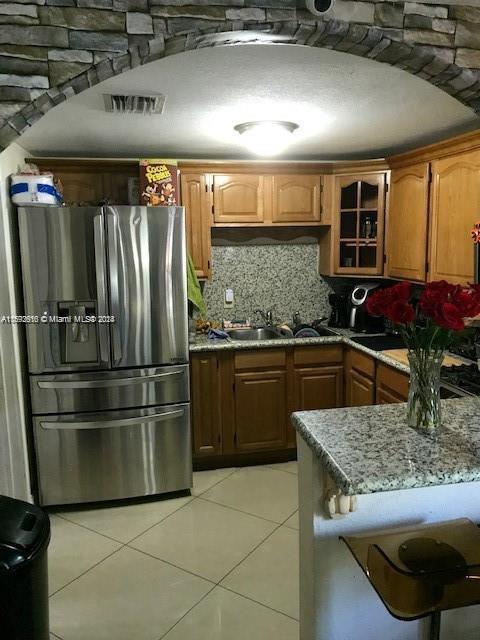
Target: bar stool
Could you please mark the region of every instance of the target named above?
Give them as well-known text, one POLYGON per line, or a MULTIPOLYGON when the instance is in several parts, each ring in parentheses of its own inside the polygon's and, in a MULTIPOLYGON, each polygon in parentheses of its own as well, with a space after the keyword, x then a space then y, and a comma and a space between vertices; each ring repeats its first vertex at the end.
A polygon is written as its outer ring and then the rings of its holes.
POLYGON ((431 616, 429 640, 440 640, 441 611, 480 603, 480 529, 468 519, 459 519, 435 524, 395 529, 347 537, 341 536, 373 587, 391 615, 400 620, 409 621, 431 616))

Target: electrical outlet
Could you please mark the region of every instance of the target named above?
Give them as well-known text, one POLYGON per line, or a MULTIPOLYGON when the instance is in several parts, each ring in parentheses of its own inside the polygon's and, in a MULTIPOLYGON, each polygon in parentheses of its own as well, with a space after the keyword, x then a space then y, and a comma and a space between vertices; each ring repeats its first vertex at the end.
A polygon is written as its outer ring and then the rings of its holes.
POLYGON ((224 308, 232 308, 234 305, 234 294, 233 289, 229 288, 228 287, 225 291, 224 300, 224 308))

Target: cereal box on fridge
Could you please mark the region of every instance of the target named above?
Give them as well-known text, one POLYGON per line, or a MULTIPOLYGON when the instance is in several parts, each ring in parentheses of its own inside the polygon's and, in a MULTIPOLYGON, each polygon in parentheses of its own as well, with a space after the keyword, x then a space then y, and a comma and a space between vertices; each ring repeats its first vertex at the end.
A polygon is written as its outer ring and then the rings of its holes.
POLYGON ((140 204, 148 206, 168 206, 177 204, 177 164, 176 160, 166 159, 144 159, 140 161, 140 182, 139 186, 140 198, 140 204))

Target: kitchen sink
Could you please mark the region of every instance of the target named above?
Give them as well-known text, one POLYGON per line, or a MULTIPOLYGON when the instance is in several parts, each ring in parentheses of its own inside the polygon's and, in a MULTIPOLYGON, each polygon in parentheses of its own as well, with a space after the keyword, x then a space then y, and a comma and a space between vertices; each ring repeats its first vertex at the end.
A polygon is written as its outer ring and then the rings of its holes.
MULTIPOLYGON (((293 332, 295 337, 303 337, 296 335, 301 331, 307 331, 310 329, 314 330, 318 335, 323 337, 328 336, 334 336, 339 335, 325 326, 319 325, 312 327, 309 325, 300 325, 293 328, 293 332)), ((318 337, 316 336, 304 336, 307 337, 318 337)))
POLYGON ((401 349, 406 347, 402 337, 398 335, 375 335, 373 336, 356 336, 351 338, 352 342, 356 343, 376 351, 380 351, 394 349, 401 349))
POLYGON ((262 327, 260 328, 234 329, 226 330, 230 338, 234 340, 255 340, 259 341, 283 338, 287 337, 273 328, 267 327, 262 327))
POLYGON ((337 336, 338 334, 331 330, 326 327, 321 326, 317 326, 316 328, 315 326, 315 331, 321 336, 337 336))

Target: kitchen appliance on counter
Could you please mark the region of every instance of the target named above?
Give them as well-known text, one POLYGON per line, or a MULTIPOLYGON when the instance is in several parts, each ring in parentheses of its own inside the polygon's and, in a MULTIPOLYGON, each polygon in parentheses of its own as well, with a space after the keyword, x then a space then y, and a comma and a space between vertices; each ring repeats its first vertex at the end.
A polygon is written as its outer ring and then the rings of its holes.
POLYGON ((336 328, 348 328, 349 324, 349 300, 347 294, 330 293, 328 299, 331 308, 331 312, 328 321, 328 326, 336 328))
POLYGON ((350 297, 351 306, 349 327, 353 330, 358 332, 373 333, 382 333, 384 330, 384 322, 383 318, 377 318, 372 316, 368 313, 366 304, 369 296, 379 287, 379 283, 370 283, 366 282, 355 286, 352 291, 350 297))
POLYGON ((35 319, 26 326, 34 444, 36 453, 39 500, 42 505, 77 503, 148 495, 190 488, 192 483, 189 392, 185 228, 183 207, 106 206, 78 208, 37 207, 19 209, 19 223, 25 314, 35 319))

